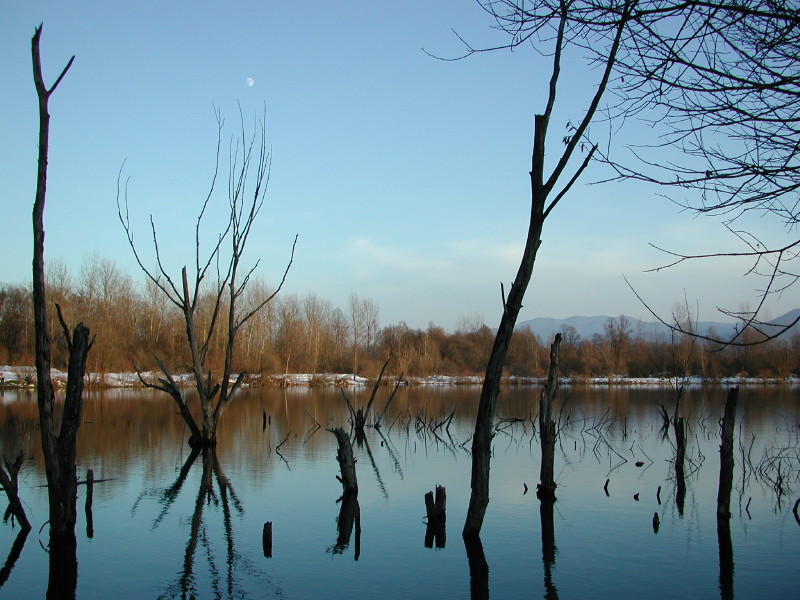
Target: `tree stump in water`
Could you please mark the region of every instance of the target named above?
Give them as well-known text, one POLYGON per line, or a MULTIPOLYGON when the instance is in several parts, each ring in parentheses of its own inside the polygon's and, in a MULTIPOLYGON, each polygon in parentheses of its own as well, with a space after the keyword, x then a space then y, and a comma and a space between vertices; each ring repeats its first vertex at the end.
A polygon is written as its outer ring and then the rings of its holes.
POLYGON ((555 490, 557 486, 554 480, 554 462, 555 446, 557 438, 557 431, 555 422, 552 418, 552 405, 557 395, 558 386, 559 350, 562 337, 558 332, 551 347, 548 378, 542 391, 539 416, 540 436, 542 451, 540 474, 540 482, 537 486, 537 496, 541 499, 555 499, 555 490))
POLYGON ((336 478, 343 484, 343 492, 346 494, 358 494, 358 487, 355 466, 355 461, 349 436, 342 428, 327 429, 336 436, 338 444, 337 455, 337 460, 340 466, 341 476, 336 478))
POLYGON ((424 497, 427 517, 427 525, 425 537, 425 547, 431 548, 435 542, 437 548, 444 548, 446 543, 446 492, 444 487, 437 485, 435 488, 435 500, 433 491, 427 492, 424 497))
POLYGON ((425 501, 428 524, 437 526, 444 525, 446 521, 446 491, 444 487, 437 485, 435 488, 435 501, 434 498, 434 492, 430 491, 425 494, 425 501))
POLYGON ((265 522, 263 527, 262 540, 262 544, 264 556, 268 558, 272 557, 272 522, 265 522))
POLYGON ((93 538, 94 529, 93 528, 93 515, 92 511, 94 478, 93 469, 88 469, 86 477, 86 481, 87 489, 85 501, 86 528, 87 532, 87 536, 89 539, 93 538))
POLYGON ((723 418, 721 422, 720 473, 717 507, 717 513, 718 519, 730 519, 730 497, 733 483, 734 451, 733 440, 735 424, 735 414, 738 395, 738 388, 734 387, 730 389, 725 406, 723 418))

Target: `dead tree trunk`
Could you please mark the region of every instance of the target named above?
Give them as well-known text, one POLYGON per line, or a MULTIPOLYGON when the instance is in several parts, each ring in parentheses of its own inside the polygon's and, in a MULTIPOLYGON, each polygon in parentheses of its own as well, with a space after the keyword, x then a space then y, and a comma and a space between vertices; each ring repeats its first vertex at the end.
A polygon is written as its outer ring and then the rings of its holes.
POLYGON ((93 515, 92 510, 94 477, 93 470, 89 469, 86 476, 86 483, 85 512, 87 536, 89 539, 93 538, 94 531, 93 526, 93 515))
POLYGON ((724 413, 721 423, 720 474, 717 504, 717 519, 730 519, 730 497, 733 483, 734 451, 733 441, 735 422, 735 414, 738 395, 738 387, 730 388, 725 406, 724 413))
POLYGON ((547 381, 543 389, 540 401, 539 422, 542 453, 540 472, 540 482, 537 487, 537 497, 541 499, 555 499, 555 490, 557 486, 554 479, 554 460, 557 435, 556 423, 552 418, 552 405, 557 395, 558 386, 559 350, 562 337, 558 332, 551 347, 550 358, 550 364, 547 381))
POLYGON ((73 538, 76 519, 77 480, 75 466, 75 448, 77 433, 81 419, 83 382, 87 356, 92 344, 89 329, 80 322, 71 335, 58 306, 58 314, 69 349, 68 378, 64 406, 60 427, 56 427, 53 414, 54 394, 50 376, 50 340, 47 329, 44 265, 44 215, 46 191, 49 133, 48 100, 72 64, 74 57, 69 62, 53 85, 48 90, 43 81, 39 46, 41 33, 41 25, 32 37, 32 51, 34 80, 39 102, 40 129, 37 185, 33 213, 34 251, 33 268, 33 288, 37 381, 37 395, 42 443, 48 485, 51 540, 63 536, 68 545, 73 538))
POLYGON ((340 467, 341 477, 337 477, 343 487, 343 494, 358 494, 358 487, 355 466, 355 461, 349 436, 342 428, 327 429, 336 436, 338 444, 337 455, 337 460, 340 467))
POLYGON ((241 260, 256 218, 264 203, 271 162, 264 123, 260 123, 260 135, 254 135, 248 140, 242 126, 242 137, 231 147, 228 178, 228 219, 222 225, 217 241, 206 255, 201 255, 200 225, 214 194, 218 174, 223 119, 217 112, 218 138, 215 170, 209 190, 198 216, 195 231, 195 263, 191 280, 186 266, 182 267, 180 281, 176 282, 166 271, 161 259, 155 223, 151 218, 151 227, 158 271, 145 267, 136 247, 128 209, 127 192, 124 192, 124 209, 121 195, 123 187, 118 179, 117 203, 118 215, 137 263, 147 277, 182 314, 191 369, 202 415, 199 424, 187 408, 185 394, 175 383, 165 364, 157 359, 164 376, 157 385, 145 380, 137 368, 142 385, 166 392, 174 399, 190 431, 189 444, 192 448, 214 448, 217 442, 217 428, 222 415, 233 400, 245 377, 245 373, 233 374, 234 353, 237 347, 237 337, 244 326, 278 294, 284 284, 293 259, 297 241, 295 237, 288 263, 277 288, 252 306, 245 308, 240 304, 256 267, 240 272, 241 260), (208 364, 212 343, 218 336, 225 340, 222 374, 214 378, 208 364), (198 317, 199 308, 206 296, 203 289, 210 285, 213 295, 208 319, 198 317), (209 285, 207 278, 216 266, 217 282, 209 285), (229 250, 223 250, 224 244, 229 244, 229 250))
POLYGON ((544 221, 544 199, 543 184, 544 146, 547 118, 537 114, 534 138, 533 163, 531 174, 533 205, 525 250, 516 276, 504 305, 504 310, 488 362, 481 393, 472 444, 471 492, 467 516, 462 534, 465 538, 479 536, 489 499, 489 478, 495 409, 508 349, 524 295, 531 278, 533 267, 541 240, 541 234, 544 221))
MULTIPOLYGON (((530 176, 531 188, 531 204, 529 226, 523 255, 507 299, 503 298, 503 312, 487 366, 478 409, 472 447, 471 493, 467 515, 462 533, 465 539, 479 536, 489 499, 489 479, 493 422, 502 373, 512 335, 533 270, 539 247, 544 223, 551 212, 571 188, 591 161, 597 146, 587 142, 586 133, 601 101, 614 68, 617 54, 627 18, 621 18, 615 28, 613 40, 605 61, 603 72, 585 114, 569 136, 563 138, 564 150, 555 160, 549 176, 545 176, 545 151, 549 122, 555 102, 569 8, 568 4, 562 4, 554 48, 548 97, 544 113, 535 116, 533 147, 530 176), (588 146, 588 150, 580 164, 565 183, 561 183, 568 165, 576 150, 588 146)), ((627 15, 632 8, 627 2, 622 10, 627 15)))

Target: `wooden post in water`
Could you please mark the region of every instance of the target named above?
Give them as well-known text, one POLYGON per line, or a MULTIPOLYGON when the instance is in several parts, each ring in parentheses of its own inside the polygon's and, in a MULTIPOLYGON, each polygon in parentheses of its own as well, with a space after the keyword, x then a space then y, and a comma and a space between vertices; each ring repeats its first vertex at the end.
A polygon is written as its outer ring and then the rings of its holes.
POLYGON ((435 500, 433 491, 427 492, 424 497, 427 517, 427 524, 425 538, 425 547, 431 548, 435 542, 437 548, 444 548, 446 544, 446 492, 444 486, 436 485, 435 490, 435 500))
POLYGON ((87 530, 87 538, 93 538, 93 515, 92 511, 93 495, 93 486, 94 482, 93 469, 88 469, 86 477, 86 483, 87 489, 85 503, 86 524, 87 530))
POLYGON ((733 440, 735 424, 735 414, 738 395, 738 387, 733 387, 729 391, 725 406, 723 418, 721 422, 720 473, 717 506, 717 519, 730 519, 730 496, 732 491, 734 459, 733 455, 734 449, 733 440))
POLYGON ((264 556, 268 558, 272 557, 272 522, 265 522, 263 527, 262 542, 264 556))
POLYGON ((555 499, 556 484, 554 480, 554 463, 555 447, 557 436, 556 425, 552 418, 552 404, 557 395, 558 385, 559 349, 562 338, 561 334, 557 333, 551 346, 550 359, 550 364, 547 381, 542 391, 540 402, 539 422, 542 453, 540 472, 540 482, 537 486, 537 496, 541 499, 555 499))
POLYGON ((435 526, 444 525, 446 521, 446 492, 444 486, 436 485, 435 490, 436 493, 434 501, 434 492, 430 491, 426 493, 424 497, 425 501, 428 524, 435 526))

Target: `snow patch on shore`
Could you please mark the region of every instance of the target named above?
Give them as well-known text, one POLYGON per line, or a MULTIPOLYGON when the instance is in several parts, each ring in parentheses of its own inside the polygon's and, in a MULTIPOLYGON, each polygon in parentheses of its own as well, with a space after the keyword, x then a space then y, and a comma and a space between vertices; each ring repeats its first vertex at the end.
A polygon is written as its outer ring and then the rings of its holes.
MULTIPOLYGON (((253 375, 245 379, 242 385, 270 385, 284 387, 319 387, 323 386, 356 387, 369 385, 373 381, 367 377, 351 374, 324 373, 320 374, 299 374, 253 375)), ((560 385, 599 385, 670 386, 676 383, 675 378, 659 377, 628 377, 620 375, 600 377, 578 378, 560 377, 560 385)), ((779 384, 800 385, 800 377, 793 376, 786 379, 776 378, 732 377, 708 380, 698 377, 683 378, 680 382, 687 386, 718 385, 775 385, 779 384)), ((124 372, 120 373, 88 373, 85 377, 86 386, 122 388, 142 387, 142 381, 137 373, 124 372)), ((433 375, 425 377, 404 378, 403 385, 438 386, 465 385, 480 386, 483 382, 483 376, 457 376, 433 375)), ((34 367, 0 365, 1 385, 12 387, 33 387, 37 378, 34 367)), ((545 378, 513 377, 504 378, 504 383, 511 385, 544 385, 545 378)), ((51 376, 54 386, 61 387, 66 385, 67 373, 57 369, 51 369, 51 376)), ((181 386, 192 386, 192 374, 173 374, 174 381, 181 386)), ((156 384, 163 374, 159 372, 142 372, 141 376, 146 382, 156 384)), ((387 378, 390 383, 395 378, 387 378)))

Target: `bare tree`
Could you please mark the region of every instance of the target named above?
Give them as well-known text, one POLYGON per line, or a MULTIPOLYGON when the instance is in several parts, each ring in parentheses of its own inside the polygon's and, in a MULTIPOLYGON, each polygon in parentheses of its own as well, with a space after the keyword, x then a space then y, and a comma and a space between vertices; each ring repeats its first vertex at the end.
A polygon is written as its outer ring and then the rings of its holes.
POLYGON ((361 301, 364 315, 365 329, 365 335, 366 350, 369 356, 376 338, 379 325, 379 306, 372 298, 365 298, 361 301))
POLYGON ((408 326, 405 322, 401 321, 398 325, 385 327, 382 332, 383 342, 383 346, 388 353, 391 361, 397 366, 397 370, 401 373, 408 373, 411 371, 410 367, 419 354, 414 338, 414 332, 410 330, 408 326))
POLYGON ((189 445, 193 447, 212 447, 216 445, 216 431, 220 419, 246 376, 242 370, 233 378, 233 364, 237 335, 243 326, 272 300, 282 288, 293 260, 297 235, 294 240, 289 260, 279 284, 273 292, 242 310, 239 303, 259 262, 247 269, 242 261, 250 234, 264 201, 270 172, 271 154, 267 146, 265 122, 263 116, 252 136, 248 138, 240 110, 241 134, 231 141, 228 180, 228 219, 209 251, 202 253, 201 224, 214 194, 219 169, 220 149, 224 121, 217 110, 218 137, 215 168, 208 193, 202 204, 196 220, 194 265, 191 272, 184 266, 177 281, 167 272, 163 262, 154 217, 150 217, 156 264, 156 270, 146 267, 135 243, 129 215, 127 187, 118 182, 117 201, 119 218, 137 262, 144 273, 182 313, 191 363, 189 367, 199 399, 202 419, 199 425, 188 407, 184 391, 174 378, 169 367, 156 356, 163 375, 156 384, 145 380, 139 372, 140 378, 145 385, 168 393, 176 403, 190 431, 189 445), (221 375, 214 377, 207 364, 209 348, 214 338, 219 335, 225 342, 224 362, 221 375), (212 300, 210 314, 204 319, 199 319, 199 308, 202 302, 204 286, 209 286, 212 300))
MULTIPOLYGON (((507 297, 503 294, 503 312, 487 366, 477 415, 472 447, 471 497, 463 533, 465 539, 478 538, 489 499, 489 475, 493 422, 502 372, 514 328, 542 240, 541 235, 546 219, 587 167, 597 148, 588 138, 588 128, 597 113, 612 75, 621 41, 634 7, 633 0, 618 3, 615 19, 605 21, 605 27, 591 42, 603 46, 605 59, 601 64, 600 75, 586 111, 568 135, 562 138, 563 148, 549 174, 545 173, 545 153, 551 116, 556 102, 562 55, 566 46, 574 43, 587 33, 574 19, 572 2, 562 0, 552 6, 544 6, 542 16, 528 11, 528 5, 517 5, 510 2, 487 2, 483 7, 492 14, 499 26, 512 36, 509 48, 532 38, 552 42, 552 69, 544 113, 535 116, 532 162, 530 174, 531 190, 531 211, 526 243, 520 265, 507 297), (519 37, 518 24, 502 10, 509 7, 511 17, 527 19, 530 29, 524 40, 519 37), (580 157, 576 168, 568 175, 567 168, 575 157, 580 157)), ((468 46, 468 55, 476 51, 468 46)))
MULTIPOLYGON (((740 320, 739 332, 726 342, 744 345, 763 342, 776 337, 800 321, 800 315, 790 323, 773 324, 761 313, 768 299, 783 292, 800 278, 795 266, 800 255, 800 240, 797 235, 800 178, 800 148, 798 144, 800 103, 800 7, 788 0, 634 0, 572 0, 568 1, 569 45, 582 49, 595 67, 607 64, 610 32, 623 17, 626 25, 617 50, 608 89, 617 99, 605 107, 604 116, 615 131, 636 116, 646 121, 654 136, 629 147, 633 155, 620 158, 611 144, 596 155, 616 170, 609 179, 638 179, 664 187, 670 200, 697 214, 719 217, 741 245, 741 250, 719 250, 695 254, 665 250, 671 259, 655 271, 689 260, 713 257, 750 259, 745 274, 758 278, 757 306, 744 312, 735 308, 721 308, 722 313, 740 320), (757 232, 750 217, 771 217, 769 233, 757 232), (760 335, 750 341, 740 339, 747 328, 756 328, 760 335), (669 188, 681 188, 680 197, 669 188)), ((467 54, 542 42, 542 26, 560 19, 562 0, 478 0, 500 29, 510 34, 508 43, 480 50, 467 45, 467 54)), ((666 325, 675 326, 670 320, 654 315, 666 325)))
POLYGON ((302 307, 306 333, 305 346, 309 369, 313 374, 318 371, 328 339, 332 337, 331 316, 333 309, 332 305, 329 301, 321 299, 316 294, 310 294, 303 299, 302 307))
POLYGON ((93 342, 88 328, 81 322, 70 332, 58 305, 56 307, 69 351, 68 376, 63 409, 58 426, 54 412, 55 397, 50 374, 50 339, 47 328, 47 308, 44 259, 44 221, 49 143, 49 120, 48 101, 74 61, 74 55, 49 89, 43 81, 40 51, 41 25, 35 31, 32 40, 33 76, 39 104, 39 148, 37 182, 33 213, 33 293, 35 336, 35 357, 37 376, 37 398, 41 439, 48 488, 50 535, 50 576, 47 598, 74 597, 77 581, 77 546, 75 537, 77 485, 76 464, 75 466, 77 433, 81 423, 83 382, 87 356, 93 342))
MULTIPOLYGON (((635 110, 655 126, 660 139, 631 149, 635 160, 609 160, 620 179, 639 179, 667 188, 666 195, 683 208, 698 214, 719 218, 741 248, 728 251, 715 248, 701 254, 664 250, 671 258, 658 269, 701 258, 724 257, 747 260, 746 274, 756 277, 757 306, 744 311, 733 307, 721 307, 720 312, 741 322, 736 334, 725 342, 750 346, 778 336, 800 321, 800 315, 792 323, 772 324, 764 314, 765 303, 794 284, 800 276, 796 266, 800 250, 800 239, 797 234, 800 181, 800 119, 800 6, 787 0, 697 1, 639 2, 639 11, 651 11, 656 18, 645 18, 629 29, 625 50, 618 62, 620 109, 627 112, 635 110), (768 228, 757 234, 753 219, 767 217, 768 228), (744 340, 742 333, 749 327, 760 333, 756 340, 744 340), (680 196, 668 188, 681 188, 680 196)), ((667 321, 676 331, 697 335, 667 321)))
POLYGON ((277 309, 278 325, 275 346, 282 364, 284 374, 289 374, 290 365, 300 365, 301 344, 304 337, 300 300, 294 295, 281 297, 277 309))
POLYGON ((350 338, 352 346, 353 364, 353 377, 357 376, 358 366, 358 361, 360 346, 365 342, 367 338, 369 311, 367 303, 367 299, 362 299, 355 293, 351 293, 348 299, 348 313, 350 334, 350 338))
POLYGON ((624 375, 627 371, 627 356, 631 343, 632 331, 629 319, 623 315, 616 318, 609 317, 604 324, 604 335, 602 336, 601 347, 605 356, 606 367, 608 375, 624 375))

